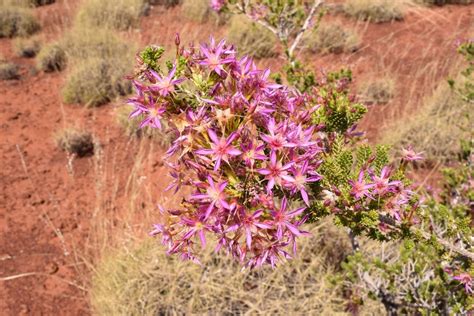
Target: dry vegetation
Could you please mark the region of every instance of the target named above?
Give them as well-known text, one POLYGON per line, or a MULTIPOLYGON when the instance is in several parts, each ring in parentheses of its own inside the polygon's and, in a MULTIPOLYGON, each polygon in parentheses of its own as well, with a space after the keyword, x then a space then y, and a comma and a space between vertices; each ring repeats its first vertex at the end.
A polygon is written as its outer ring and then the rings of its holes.
MULTIPOLYGON (((339 263, 338 259, 350 253, 350 246, 347 238, 342 231, 328 236, 329 222, 312 229, 313 236, 301 241, 299 255, 289 264, 283 265, 275 269, 268 268, 252 271, 242 270, 241 266, 228 256, 213 254, 210 249, 205 253, 201 266, 181 261, 175 257, 167 257, 161 247, 154 241, 147 241, 136 246, 123 246, 120 250, 107 254, 95 271, 91 295, 93 306, 98 315, 164 315, 187 314, 264 314, 315 315, 343 315, 345 307, 340 288, 332 284, 331 280, 339 263)), ((375 313, 377 306, 367 307, 375 313)))
POLYGON ((182 11, 184 16, 188 19, 199 23, 203 23, 209 21, 213 22, 217 24, 225 24, 228 17, 224 15, 220 15, 215 12, 210 8, 208 0, 182 0, 182 11))
POLYGON ((35 57, 40 50, 41 46, 39 39, 35 38, 26 38, 28 39, 21 38, 17 38, 14 42, 14 52, 15 52, 17 56, 22 57, 30 58, 35 57))
POLYGON ((227 35, 228 42, 236 45, 239 49, 239 53, 245 55, 249 55, 257 59, 271 57, 276 55, 275 49, 276 47, 276 43, 275 36, 268 30, 261 26, 249 21, 248 18, 240 16, 234 16, 231 20, 227 35))
POLYGON ((402 0, 347 0, 344 5, 344 12, 348 15, 356 18, 360 20, 368 21, 376 23, 386 22, 403 19, 405 4, 406 6, 406 1, 402 0))
POLYGON ((15 5, 4 4, 0 2, 0 37, 28 36, 36 32, 40 29, 40 25, 30 9, 15 5))
POLYGON ((439 162, 447 162, 456 160, 459 150, 460 140, 472 138, 472 132, 474 128, 473 120, 466 115, 472 112, 472 103, 467 102, 451 90, 447 83, 443 81, 434 92, 433 95, 425 99, 423 106, 412 116, 394 124, 395 125, 386 129, 382 142, 391 144, 398 148, 405 146, 411 145, 418 150, 423 151, 428 162, 434 163, 439 162))
POLYGON ((60 44, 56 43, 50 43, 42 48, 39 53, 37 57, 37 68, 45 72, 49 72, 60 71, 66 68, 67 60, 66 53, 64 49, 60 44))
POLYGON ((18 65, 17 65, 13 63, 0 61, 0 80, 15 80, 20 78, 18 65))
POLYGON ((78 27, 85 28, 109 28, 117 30, 125 30, 130 28, 136 26, 139 20, 140 16, 144 14, 145 4, 144 0, 117 0, 113 1, 95 0, 87 0, 81 7, 77 15, 75 23, 78 27))
POLYGON ((75 128, 67 127, 57 132, 55 136, 55 140, 58 147, 67 152, 71 154, 75 154, 79 157, 83 157, 93 155, 95 146, 93 137, 88 131, 80 130, 75 128))
POLYGON ((369 80, 364 82, 360 90, 360 94, 362 98, 362 101, 368 104, 386 104, 394 97, 396 89, 395 84, 395 80, 389 77, 378 78, 380 79, 369 80))
POLYGON ((448 4, 462 4, 467 5, 465 4, 470 4, 474 3, 474 1, 472 0, 415 0, 415 3, 417 3, 429 5, 436 5, 440 6, 448 4))
POLYGON ((306 46, 311 52, 324 54, 329 53, 334 53, 353 52, 357 50, 360 44, 360 40, 356 32, 344 27, 340 24, 336 23, 322 23, 318 29, 307 36, 304 41, 306 46))

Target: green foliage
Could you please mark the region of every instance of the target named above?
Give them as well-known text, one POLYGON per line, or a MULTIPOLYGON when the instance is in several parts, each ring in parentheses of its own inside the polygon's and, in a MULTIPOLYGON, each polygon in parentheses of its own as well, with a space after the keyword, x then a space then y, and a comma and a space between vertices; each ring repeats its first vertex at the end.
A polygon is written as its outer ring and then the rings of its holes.
POLYGON ((229 31, 228 38, 229 43, 235 44, 239 48, 239 52, 243 55, 249 55, 257 59, 275 56, 276 40, 274 35, 268 30, 262 26, 257 24, 242 16, 233 16, 228 31, 229 31))
POLYGON ((52 43, 43 47, 40 51, 37 57, 37 67, 41 70, 45 72, 49 72, 60 71, 66 68, 67 62, 67 58, 66 53, 62 46, 57 43, 52 43))
POLYGON ((146 69, 151 69, 155 71, 160 71, 159 60, 162 56, 165 51, 163 47, 159 46, 151 45, 152 46, 148 46, 143 50, 141 51, 139 55, 146 69))
POLYGON ((462 97, 465 101, 470 102, 474 102, 474 40, 469 40, 460 44, 458 48, 458 52, 464 57, 468 65, 461 73, 461 84, 456 84, 454 80, 451 79, 447 81, 453 89, 454 88, 462 97))
POLYGON ((0 38, 3 37, 28 36, 40 30, 40 25, 35 17, 32 13, 30 9, 16 6, 4 6, 0 5, 0 38))

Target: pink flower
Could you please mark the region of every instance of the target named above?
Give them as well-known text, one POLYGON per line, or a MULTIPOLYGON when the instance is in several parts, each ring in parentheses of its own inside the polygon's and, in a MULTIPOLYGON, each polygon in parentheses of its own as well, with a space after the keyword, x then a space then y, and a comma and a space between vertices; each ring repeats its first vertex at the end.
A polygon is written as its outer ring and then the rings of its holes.
POLYGON ((463 283, 466 293, 470 294, 474 293, 473 286, 473 278, 467 273, 462 273, 458 275, 453 277, 453 279, 459 281, 462 285, 463 283))
POLYGON ((213 38, 211 38, 211 47, 207 47, 201 44, 201 51, 205 56, 204 60, 199 63, 201 65, 208 66, 210 70, 215 72, 219 75, 222 76, 224 70, 223 65, 228 64, 235 61, 235 58, 233 57, 222 58, 222 55, 225 54, 233 53, 233 51, 227 50, 225 47, 225 41, 221 40, 217 46, 218 47, 213 47, 215 43, 213 38))
POLYGON ((382 168, 380 177, 375 175, 371 175, 371 179, 372 179, 374 185, 374 189, 373 191, 375 194, 382 195, 386 194, 388 192, 394 192, 401 183, 401 181, 391 181, 389 180, 390 172, 390 168, 386 166, 382 168))
POLYGON ((412 146, 408 146, 408 148, 402 148, 402 159, 406 161, 416 161, 423 160, 424 158, 422 154, 424 153, 422 152, 416 153, 412 148, 412 146))
POLYGON ((262 168, 256 171, 261 174, 266 176, 268 181, 267 186, 267 192, 271 191, 273 187, 277 184, 281 186, 282 175, 287 175, 286 169, 287 171, 293 164, 292 162, 287 164, 283 165, 281 161, 277 160, 277 156, 275 151, 272 151, 270 158, 270 162, 266 168, 262 168))
POLYGON ((156 80, 157 81, 148 88, 153 91, 158 91, 161 96, 165 97, 169 94, 173 92, 174 92, 174 86, 184 81, 185 80, 184 78, 178 79, 173 79, 174 76, 176 71, 176 66, 174 66, 172 70, 170 72, 167 77, 163 77, 154 71, 150 70, 151 73, 156 80))
POLYGON ((231 208, 227 202, 224 190, 227 185, 226 181, 220 183, 220 184, 216 185, 213 180, 212 177, 208 176, 207 179, 209 183, 205 193, 196 193, 191 196, 191 199, 196 200, 203 200, 210 203, 205 214, 205 220, 210 214, 215 206, 222 208, 230 209, 231 208))
POLYGON ((277 232, 276 237, 280 240, 283 238, 284 232, 287 228, 294 236, 301 236, 302 234, 294 223, 291 223, 292 218, 296 217, 303 212, 306 208, 299 208, 291 212, 287 212, 287 200, 285 196, 281 201, 281 205, 279 209, 274 209, 271 213, 273 217, 273 221, 277 228, 277 232))
POLYGON ((228 163, 229 156, 239 156, 242 152, 231 145, 234 140, 238 137, 237 133, 232 133, 227 139, 224 137, 218 138, 215 132, 210 128, 207 133, 212 141, 211 145, 211 149, 201 149, 194 152, 200 155, 211 155, 213 161, 215 161, 214 171, 217 171, 219 168, 222 160, 228 163))
POLYGON ((252 235, 255 234, 258 229, 269 229, 273 227, 268 224, 258 221, 259 217, 263 214, 262 210, 255 211, 252 215, 247 214, 246 209, 240 206, 238 208, 239 222, 229 227, 225 232, 231 232, 241 228, 245 231, 246 241, 247 248, 250 249, 252 242, 252 235))
POLYGON ((308 166, 309 162, 307 160, 303 162, 302 167, 296 168, 292 168, 293 177, 286 175, 281 176, 284 180, 288 182, 290 188, 294 191, 300 191, 302 197, 304 202, 308 206, 310 205, 309 200, 308 194, 306 190, 306 184, 309 183, 319 181, 321 178, 321 176, 316 174, 310 175, 308 173, 308 166))
POLYGON ((362 169, 359 174, 358 179, 357 181, 349 180, 350 185, 351 184, 352 188, 350 192, 351 195, 356 199, 360 199, 365 196, 371 198, 371 193, 370 195, 369 189, 374 187, 374 184, 366 184, 365 180, 364 179, 364 172, 362 169))
POLYGON ((225 0, 211 0, 210 3, 212 9, 216 11, 220 11, 223 7, 225 4, 225 0))

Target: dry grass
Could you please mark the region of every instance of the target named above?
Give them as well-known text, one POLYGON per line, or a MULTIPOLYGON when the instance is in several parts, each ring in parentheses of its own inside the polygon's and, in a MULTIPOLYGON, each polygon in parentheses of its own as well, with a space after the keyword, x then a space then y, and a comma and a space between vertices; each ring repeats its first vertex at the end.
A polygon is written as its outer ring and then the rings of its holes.
POLYGON ((389 102, 395 95, 395 80, 389 77, 385 77, 383 78, 370 80, 365 82, 360 89, 360 94, 364 103, 373 104, 385 104, 389 102))
POLYGON ((0 4, 0 38, 3 37, 28 36, 36 32, 40 29, 40 25, 30 9, 19 6, 13 5, 6 5, 0 4))
POLYGON ((388 143, 394 146, 398 149, 404 146, 412 145, 418 151, 424 151, 428 163, 445 162, 456 160, 459 149, 459 143, 461 139, 469 139, 473 137, 474 123, 472 119, 472 104, 464 101, 450 89, 447 83, 443 82, 434 92, 433 95, 425 99, 423 106, 412 116, 396 122, 394 126, 385 129, 385 133, 382 138, 382 143, 388 143), (471 117, 466 116, 470 113, 471 117))
POLYGON ((249 55, 257 59, 275 56, 276 54, 276 45, 277 43, 274 35, 268 30, 263 27, 252 22, 248 18, 241 16, 234 16, 231 20, 228 32, 228 42, 237 46, 239 54, 249 55))
POLYGON ((209 0, 183 0, 181 6, 183 14, 187 19, 200 23, 209 22, 207 21, 213 22, 220 25, 225 24, 229 17, 224 14, 218 14, 212 10, 209 4, 209 0))
POLYGON ((116 0, 112 1, 98 0, 87 0, 80 8, 78 14, 77 14, 75 23, 82 28, 109 28, 117 30, 125 30, 138 25, 140 16, 144 14, 145 6, 144 0, 116 0))
POLYGON ((148 0, 148 3, 152 5, 159 5, 167 7, 165 8, 173 7, 180 4, 181 0, 148 0))
MULTIPOLYGON (((99 315, 151 315, 206 314, 217 315, 253 314, 326 315, 344 315, 344 302, 340 295, 340 288, 329 281, 337 264, 328 259, 328 254, 335 251, 335 244, 327 245, 328 241, 325 234, 324 225, 312 229, 313 236, 301 241, 299 254, 294 260, 273 270, 268 268, 253 271, 241 270, 241 266, 229 257, 206 251, 201 266, 181 261, 174 257, 167 257, 162 248, 152 239, 135 246, 127 245, 105 256, 95 272, 92 283, 91 298, 95 312, 99 315)), ((347 238, 340 230, 338 235, 332 238, 347 238)), ((338 248, 339 252, 342 253, 349 248, 338 248)))
POLYGON ((93 137, 89 132, 73 128, 68 127, 61 130, 56 133, 55 139, 57 146, 68 153, 77 155, 79 157, 83 157, 93 155, 95 146, 93 137))
POLYGON ((54 0, 0 0, 0 4, 17 6, 26 8, 27 7, 36 7, 46 5, 47 5, 57 2, 54 0))
POLYGON ((465 5, 474 3, 474 0, 415 0, 415 3, 423 4, 428 5, 436 5, 440 6, 448 4, 461 4, 465 5))
POLYGON ((44 46, 40 51, 37 57, 37 68, 43 71, 48 72, 60 71, 66 68, 67 62, 67 58, 66 53, 62 46, 57 43, 51 43, 51 44, 44 46))
POLYGON ((129 82, 123 79, 124 74, 127 70, 120 63, 121 59, 101 59, 95 58, 93 59, 88 59, 74 67, 68 75, 66 80, 66 84, 62 90, 63 99, 65 103, 80 103, 90 107, 94 107, 102 105, 109 102, 118 96, 122 96, 131 92, 131 86, 129 82))
POLYGON ((320 53, 324 54, 329 53, 334 53, 353 52, 357 50, 360 45, 360 40, 358 36, 355 32, 336 23, 327 24, 323 23, 316 31, 311 33, 303 40, 308 49, 314 53, 320 53))
POLYGON ((386 22, 403 19, 404 9, 407 2, 403 0, 347 0, 345 3, 343 8, 345 13, 360 20, 368 21, 376 23, 386 22))
POLYGON ((18 65, 8 62, 0 62, 0 80, 16 80, 20 78, 18 65))
POLYGON ((13 44, 15 54, 20 57, 25 57, 30 58, 35 57, 40 50, 41 46, 40 41, 36 38, 17 38, 14 42, 14 46, 13 44))

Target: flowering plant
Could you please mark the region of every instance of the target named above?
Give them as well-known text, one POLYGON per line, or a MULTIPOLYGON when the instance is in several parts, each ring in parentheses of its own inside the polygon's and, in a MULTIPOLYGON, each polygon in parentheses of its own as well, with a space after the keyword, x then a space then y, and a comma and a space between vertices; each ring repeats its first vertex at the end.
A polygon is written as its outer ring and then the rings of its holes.
POLYGON ((149 47, 139 57, 140 68, 133 81, 137 93, 129 101, 135 108, 130 117, 142 116, 141 126, 161 128, 163 120, 176 138, 167 151, 166 158, 173 181, 168 188, 176 191, 188 186, 192 192, 184 198, 180 209, 162 210, 162 221, 154 227, 153 235, 161 234, 169 253, 180 253, 183 258, 198 261, 196 254, 199 248, 206 246, 209 234, 216 237, 216 250, 225 250, 250 267, 276 263, 292 256, 296 251, 296 238, 309 235, 300 226, 307 221, 334 214, 338 223, 348 227, 357 234, 367 233, 371 237, 384 240, 410 234, 409 226, 416 222, 417 200, 402 172, 408 162, 417 159, 417 155, 406 155, 400 165, 389 165, 386 147, 380 146, 374 149, 367 145, 358 143, 360 134, 354 131, 356 124, 366 110, 363 105, 355 103, 347 91, 351 73, 343 72, 332 74, 316 82, 310 93, 303 93, 296 89, 270 81, 270 70, 259 70, 250 57, 237 58, 236 47, 212 40, 198 47, 181 48, 178 36, 176 59, 168 62, 167 71, 162 71, 158 65, 163 49, 149 47))

